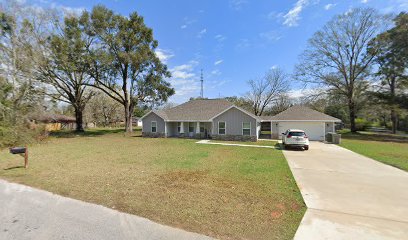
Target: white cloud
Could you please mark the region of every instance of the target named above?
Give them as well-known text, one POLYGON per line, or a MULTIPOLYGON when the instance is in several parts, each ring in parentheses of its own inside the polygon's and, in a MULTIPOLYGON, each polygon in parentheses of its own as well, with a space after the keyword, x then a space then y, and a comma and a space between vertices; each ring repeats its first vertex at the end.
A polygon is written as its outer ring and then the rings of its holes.
POLYGON ((170 58, 174 57, 174 55, 170 50, 166 50, 158 48, 158 49, 155 50, 155 52, 157 56, 163 63, 167 63, 167 62, 170 58))
POLYGON ((276 31, 270 31, 268 32, 263 32, 259 34, 260 37, 269 41, 276 41, 282 38, 282 35, 276 31))
POLYGON ((190 97, 197 96, 200 88, 199 74, 196 74, 195 69, 200 62, 193 60, 187 63, 180 65, 174 67, 170 69, 172 76, 169 80, 170 84, 175 88, 176 94, 172 97, 172 101, 178 102, 182 102, 186 101, 190 97))
POLYGON ((284 20, 283 24, 290 27, 297 26, 300 19, 300 16, 299 16, 305 7, 310 4, 310 1, 308 0, 298 0, 295 4, 292 9, 291 9, 283 16, 284 20))
POLYGON ((364 4, 369 2, 369 0, 361 0, 361 3, 365 3, 364 4))
POLYGON ((274 65, 272 66, 271 66, 270 70, 271 68, 271 70, 279 68, 278 67, 278 65, 274 65))
POLYGON ((205 28, 201 30, 197 35, 198 38, 202 38, 204 34, 205 35, 207 33, 207 29, 205 28))
POLYGON ((273 11, 271 12, 267 15, 267 18, 272 20, 273 19, 279 19, 283 17, 284 13, 280 12, 273 11))
POLYGON ((74 15, 78 16, 82 14, 82 12, 86 10, 84 7, 72 8, 74 7, 69 7, 55 3, 51 3, 50 7, 53 9, 61 10, 64 14, 69 15, 74 15))
POLYGON ((189 26, 193 24, 195 21, 196 23, 196 20, 188 18, 189 17, 185 17, 183 20, 183 24, 179 27, 182 29, 185 29, 189 26))
POLYGON ((214 65, 218 65, 222 63, 224 61, 222 60, 218 60, 214 62, 214 65))
POLYGON ((250 39, 243 38, 245 39, 240 39, 236 46, 237 49, 242 49, 247 48, 251 46, 251 44, 249 40, 250 39))
POLYGON ((336 6, 338 4, 330 4, 332 3, 325 5, 324 8, 325 10, 329 10, 336 6))
POLYGON ((217 69, 212 71, 211 70, 210 74, 216 76, 221 74, 221 72, 217 69))
POLYGON ((230 0, 229 4, 232 9, 237 10, 241 10, 244 6, 244 5, 248 4, 248 1, 246 0, 230 0))
POLYGON ((220 34, 219 34, 214 37, 217 41, 222 42, 226 39, 226 37, 220 34))

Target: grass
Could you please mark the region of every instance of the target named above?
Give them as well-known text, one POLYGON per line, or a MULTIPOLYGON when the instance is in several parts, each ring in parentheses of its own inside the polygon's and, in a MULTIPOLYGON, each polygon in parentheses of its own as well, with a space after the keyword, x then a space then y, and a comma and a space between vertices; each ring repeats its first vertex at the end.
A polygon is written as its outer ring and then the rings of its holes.
POLYGON ((196 144, 196 140, 180 139, 140 138, 140 131, 133 137, 124 137, 122 132, 103 130, 93 130, 83 134, 75 134, 67 132, 56 133, 45 143, 30 146, 30 169, 15 168, 23 163, 22 157, 8 154, 7 150, 0 151, 0 178, 47 190, 65 196, 99 204, 125 212, 145 217, 157 222, 222 239, 292 239, 306 208, 286 161, 281 151, 274 149, 251 148, 196 144))
POLYGON ((408 171, 408 137, 404 136, 395 135, 389 134, 383 134, 366 132, 352 133, 348 132, 342 134, 342 139, 341 146, 358 153, 374 159, 381 162, 398 168, 403 170, 408 171))

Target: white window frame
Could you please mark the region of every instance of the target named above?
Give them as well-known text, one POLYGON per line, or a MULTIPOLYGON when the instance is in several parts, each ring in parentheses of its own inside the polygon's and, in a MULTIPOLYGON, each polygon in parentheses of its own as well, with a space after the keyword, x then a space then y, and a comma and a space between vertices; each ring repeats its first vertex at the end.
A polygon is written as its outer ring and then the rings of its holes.
POLYGON ((157 133, 157 121, 151 121, 151 132, 153 133, 157 133), (153 131, 153 123, 155 123, 155 131, 153 131))
MULTIPOLYGON (((249 135, 245 135, 246 136, 251 136, 251 126, 252 128, 251 123, 250 121, 248 122, 242 122, 242 135, 244 136, 244 127, 244 123, 249 123, 249 129, 249 135)), ((246 129, 248 129, 248 128, 245 128, 246 129)))
POLYGON ((218 124, 218 135, 226 135, 227 125, 225 121, 219 121, 218 124), (224 131, 224 134, 221 134, 220 131, 220 123, 224 123, 224 129, 223 127, 224 131))

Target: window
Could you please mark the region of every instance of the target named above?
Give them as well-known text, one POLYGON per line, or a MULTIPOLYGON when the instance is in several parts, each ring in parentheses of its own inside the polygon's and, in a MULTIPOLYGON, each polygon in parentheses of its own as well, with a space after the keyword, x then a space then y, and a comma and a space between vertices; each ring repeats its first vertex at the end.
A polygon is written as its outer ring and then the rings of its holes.
POLYGON ((293 136, 301 137, 307 135, 303 132, 290 132, 289 131, 288 136, 292 137, 293 136))
POLYGON ((177 125, 177 130, 179 134, 181 131, 181 122, 178 122, 177 125))
POLYGON ((200 133, 204 133, 204 123, 200 123, 200 133))
POLYGON ((190 122, 189 125, 189 133, 194 133, 194 122, 190 122))
POLYGON ((156 121, 152 121, 151 124, 151 131, 152 133, 156 133, 157 131, 157 122, 156 121))
POLYGON ((242 125, 242 134, 245 135, 250 135, 251 133, 251 123, 249 122, 243 122, 242 125))
POLYGON ((225 135, 226 133, 226 123, 224 122, 218 122, 218 134, 221 135, 225 135))

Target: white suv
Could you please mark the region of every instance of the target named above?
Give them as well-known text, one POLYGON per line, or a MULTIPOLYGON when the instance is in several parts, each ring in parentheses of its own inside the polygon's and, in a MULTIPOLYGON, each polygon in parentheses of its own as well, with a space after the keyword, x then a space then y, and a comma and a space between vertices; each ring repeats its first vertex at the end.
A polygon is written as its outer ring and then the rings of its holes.
POLYGON ((297 147, 304 148, 304 150, 308 150, 309 148, 309 141, 308 137, 304 131, 303 130, 293 129, 289 129, 284 133, 282 133, 282 144, 284 149, 290 147, 297 147))

